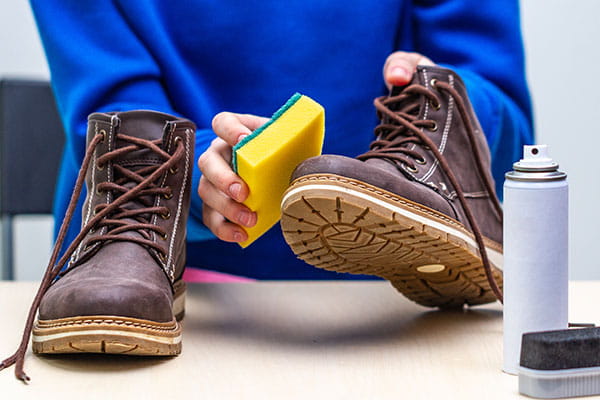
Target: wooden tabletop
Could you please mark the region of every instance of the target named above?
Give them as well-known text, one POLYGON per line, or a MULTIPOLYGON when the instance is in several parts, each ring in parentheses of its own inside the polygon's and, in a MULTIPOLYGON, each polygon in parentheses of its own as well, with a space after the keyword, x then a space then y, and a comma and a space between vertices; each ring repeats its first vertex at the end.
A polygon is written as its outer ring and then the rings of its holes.
MULTIPOLYGON (((437 311, 418 306, 404 298, 385 282, 263 282, 235 284, 189 284, 182 355, 172 358, 149 358, 97 355, 36 356, 28 352, 25 367, 32 380, 28 386, 14 379, 13 368, 0 372, 0 399, 132 398, 159 399, 189 398, 210 399, 421 399, 496 399, 518 398, 517 378, 501 373, 502 329, 501 305, 496 304, 455 311, 437 311)), ((0 357, 8 355, 17 347, 27 310, 38 284, 32 283, 0 282, 0 357)), ((600 282, 573 282, 571 286, 571 322, 599 322, 600 282)))

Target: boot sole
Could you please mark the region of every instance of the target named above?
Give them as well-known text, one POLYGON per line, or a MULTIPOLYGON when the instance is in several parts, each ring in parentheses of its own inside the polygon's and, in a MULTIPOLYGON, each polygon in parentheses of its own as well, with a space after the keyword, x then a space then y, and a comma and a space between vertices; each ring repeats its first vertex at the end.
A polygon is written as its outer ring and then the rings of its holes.
MULTIPOLYGON (((488 303, 496 300, 488 282, 474 237, 461 223, 433 210, 363 182, 330 174, 307 175, 294 181, 283 197, 281 226, 286 241, 297 256, 313 266, 331 271, 373 275, 389 280, 396 289, 413 301, 424 306, 445 308, 488 303)), ((496 281, 502 289, 502 245, 485 238, 486 249, 496 281)))
POLYGON ((94 353, 120 354, 142 356, 171 356, 178 355, 181 351, 182 330, 180 322, 184 315, 185 303, 185 284, 182 280, 175 284, 175 292, 173 304, 174 320, 169 322, 157 322, 148 320, 117 316, 104 316, 100 315, 63 318, 51 320, 37 320, 34 327, 32 337, 32 344, 33 352, 37 354, 94 353))

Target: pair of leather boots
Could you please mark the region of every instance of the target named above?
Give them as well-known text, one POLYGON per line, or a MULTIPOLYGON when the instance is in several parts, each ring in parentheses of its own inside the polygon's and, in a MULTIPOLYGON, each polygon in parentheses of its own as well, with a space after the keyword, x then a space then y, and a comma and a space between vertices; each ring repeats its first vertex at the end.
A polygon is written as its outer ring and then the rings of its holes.
MULTIPOLYGON (((419 67, 409 85, 393 88, 390 95, 374 100, 380 122, 369 150, 355 159, 327 154, 307 160, 297 167, 282 201, 282 228, 286 241, 297 256, 316 267, 342 272, 377 275, 388 280, 402 293, 419 304, 436 307, 451 307, 487 303, 501 296, 502 233, 501 208, 495 194, 486 140, 468 99, 464 84, 453 71, 437 67, 419 67)), ((142 355, 177 355, 181 350, 181 320, 183 316, 185 287, 182 277, 185 264, 185 232, 190 200, 195 125, 187 120, 149 110, 92 114, 88 119, 87 152, 47 270, 30 311, 24 338, 17 352, 0 365, 0 369, 16 362, 16 377, 27 381, 22 365, 31 332, 34 353, 63 353, 82 352, 142 355), (59 252, 84 183, 87 189, 80 233, 61 256, 59 252)))

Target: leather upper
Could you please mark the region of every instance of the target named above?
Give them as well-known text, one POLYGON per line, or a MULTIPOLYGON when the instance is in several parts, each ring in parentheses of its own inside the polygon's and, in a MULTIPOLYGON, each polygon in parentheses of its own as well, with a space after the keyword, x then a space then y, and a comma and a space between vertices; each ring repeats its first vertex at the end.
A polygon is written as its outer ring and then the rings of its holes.
MULTIPOLYGON (((82 211, 82 228, 95 216, 94 210, 101 204, 111 204, 120 193, 113 191, 98 191, 98 185, 103 182, 115 182, 123 178, 115 164, 132 171, 141 171, 144 167, 159 166, 166 161, 150 149, 144 147, 124 153, 101 166, 98 159, 105 154, 130 146, 129 142, 118 139, 118 134, 151 141, 162 139, 161 148, 170 155, 174 154, 177 145, 183 145, 183 155, 176 165, 158 178, 155 186, 164 189, 165 194, 141 196, 150 206, 167 208, 167 213, 149 213, 147 223, 160 226, 167 234, 161 235, 148 229, 143 236, 140 230, 131 230, 118 233, 119 237, 146 237, 159 246, 161 251, 126 240, 100 241, 91 240, 108 234, 112 226, 97 227, 89 232, 72 256, 66 271, 47 291, 40 306, 40 319, 52 319, 84 315, 116 315, 164 322, 172 320, 173 282, 181 278, 185 264, 185 242, 187 217, 189 210, 195 127, 191 121, 152 111, 129 111, 113 113, 97 113, 89 116, 87 134, 88 144, 98 134, 104 135, 104 139, 97 145, 86 179, 87 194, 82 211)), ((123 204, 120 209, 136 209, 145 206, 139 200, 123 204)), ((130 190, 136 186, 136 181, 130 181, 122 185, 130 190)), ((130 223, 140 223, 135 217, 121 219, 130 223)))
MULTIPOLYGON (((434 92, 439 100, 439 105, 422 96, 419 100, 417 120, 435 120, 435 128, 422 127, 421 131, 430 138, 447 161, 461 188, 480 228, 484 236, 502 244, 502 224, 501 217, 496 210, 491 196, 495 197, 495 193, 489 194, 484 183, 486 179, 493 184, 490 154, 486 139, 468 98, 467 91, 460 77, 451 70, 439 67, 419 66, 411 82, 406 87, 416 84, 434 92), (475 134, 475 140, 472 144, 466 131, 465 123, 457 109, 456 100, 447 93, 431 85, 435 80, 447 83, 458 92, 468 111, 468 117, 475 134), (480 157, 479 163, 484 166, 482 170, 477 167, 476 154, 480 157)), ((411 143, 406 145, 409 149, 417 152, 422 158, 414 162, 415 168, 410 168, 406 164, 395 160, 382 158, 370 158, 364 161, 341 156, 324 155, 307 160, 298 166, 292 176, 292 180, 311 174, 328 173, 357 179, 386 190, 412 201, 426 206, 457 220, 470 228, 463 208, 457 198, 456 190, 433 153, 423 143, 411 143)), ((391 95, 398 95, 405 88, 393 88, 391 95)), ((383 116, 383 123, 391 123, 383 116)))

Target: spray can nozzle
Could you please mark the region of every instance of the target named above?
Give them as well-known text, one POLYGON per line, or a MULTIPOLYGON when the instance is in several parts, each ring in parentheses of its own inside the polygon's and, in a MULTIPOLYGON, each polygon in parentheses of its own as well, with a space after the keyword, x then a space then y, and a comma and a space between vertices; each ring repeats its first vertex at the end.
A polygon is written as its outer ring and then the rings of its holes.
POLYGON ((558 170, 558 164, 549 157, 547 145, 525 145, 523 153, 523 158, 519 161, 513 164, 514 169, 515 171, 530 172, 549 172, 558 170))
POLYGON ((513 164, 514 171, 510 171, 505 174, 506 179, 518 181, 553 181, 566 179, 566 174, 558 170, 559 164, 551 159, 548 153, 548 145, 525 145, 523 152, 523 158, 519 161, 513 164))

